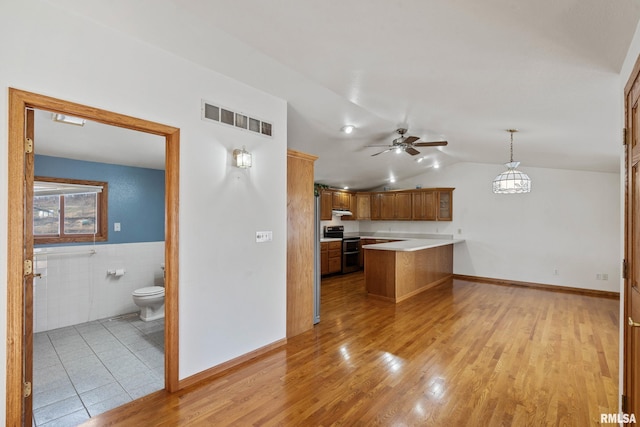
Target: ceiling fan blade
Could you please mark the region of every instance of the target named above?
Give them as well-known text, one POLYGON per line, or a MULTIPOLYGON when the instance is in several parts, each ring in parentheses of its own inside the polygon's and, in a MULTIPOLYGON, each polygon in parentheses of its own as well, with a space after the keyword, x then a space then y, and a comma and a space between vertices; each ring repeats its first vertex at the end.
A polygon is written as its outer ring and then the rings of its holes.
POLYGON ((449 142, 445 141, 435 141, 433 142, 423 142, 412 144, 415 146, 422 147, 441 146, 447 146, 449 142))
POLYGON ((408 144, 413 144, 414 142, 419 140, 421 138, 414 136, 409 136, 404 139, 403 143, 408 144))
POLYGON ((390 151, 394 149, 395 148, 389 148, 385 150, 374 154, 371 156, 377 156, 377 155, 385 153, 390 151))
POLYGON ((405 152, 413 156, 414 156, 421 153, 420 152, 414 148, 409 146, 408 146, 404 148, 405 152))

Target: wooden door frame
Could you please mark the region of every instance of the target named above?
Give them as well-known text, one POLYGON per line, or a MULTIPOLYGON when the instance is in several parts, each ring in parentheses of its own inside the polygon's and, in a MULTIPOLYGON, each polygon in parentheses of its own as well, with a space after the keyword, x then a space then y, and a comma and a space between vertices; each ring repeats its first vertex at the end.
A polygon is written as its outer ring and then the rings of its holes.
POLYGON ((630 173, 629 169, 632 158, 632 154, 630 151, 631 128, 632 124, 630 119, 631 111, 633 107, 630 103, 631 90, 635 82, 640 76, 640 55, 635 64, 624 89, 624 110, 625 130, 624 147, 625 145, 624 162, 624 256, 626 265, 624 274, 623 285, 624 289, 623 308, 623 317, 621 320, 623 327, 623 350, 622 377, 623 381, 622 392, 623 398, 621 411, 627 411, 626 401, 630 393, 629 387, 631 371, 630 350, 631 328, 627 323, 630 311, 630 294, 632 285, 628 272, 631 268, 630 263, 632 236, 632 229, 630 222, 633 217, 630 205, 629 182, 630 184, 630 173))
POLYGON ((177 128, 21 90, 9 88, 8 159, 8 206, 7 281, 6 414, 6 425, 20 425, 24 408, 22 395, 24 371, 23 362, 25 343, 23 335, 24 325, 23 309, 25 300, 23 281, 23 258, 24 236, 23 231, 25 216, 23 200, 25 196, 23 178, 25 161, 24 148, 25 110, 29 108, 38 109, 74 116, 105 124, 162 136, 165 140, 165 311, 165 389, 171 393, 179 389, 178 336, 178 276, 179 164, 180 130, 177 128))

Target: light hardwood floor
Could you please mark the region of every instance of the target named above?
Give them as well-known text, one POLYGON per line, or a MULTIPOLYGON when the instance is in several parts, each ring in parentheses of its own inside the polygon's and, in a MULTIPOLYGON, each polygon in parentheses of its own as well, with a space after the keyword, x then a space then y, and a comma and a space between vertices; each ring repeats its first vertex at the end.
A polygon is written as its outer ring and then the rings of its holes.
POLYGON ((290 339, 286 345, 215 378, 172 394, 160 392, 92 419, 86 426, 266 425, 303 426, 349 425, 491 426, 598 425, 601 413, 617 413, 618 391, 619 300, 566 293, 453 280, 397 304, 367 298, 364 287, 362 272, 323 280, 321 322, 311 331, 290 339))

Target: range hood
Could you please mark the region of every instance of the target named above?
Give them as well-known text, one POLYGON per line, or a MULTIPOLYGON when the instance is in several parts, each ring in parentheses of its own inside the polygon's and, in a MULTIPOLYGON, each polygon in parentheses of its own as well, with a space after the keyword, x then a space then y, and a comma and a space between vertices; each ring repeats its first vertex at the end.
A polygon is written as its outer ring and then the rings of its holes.
POLYGON ((338 210, 334 209, 333 211, 332 209, 332 215, 337 216, 349 216, 353 215, 351 211, 347 210, 338 210))

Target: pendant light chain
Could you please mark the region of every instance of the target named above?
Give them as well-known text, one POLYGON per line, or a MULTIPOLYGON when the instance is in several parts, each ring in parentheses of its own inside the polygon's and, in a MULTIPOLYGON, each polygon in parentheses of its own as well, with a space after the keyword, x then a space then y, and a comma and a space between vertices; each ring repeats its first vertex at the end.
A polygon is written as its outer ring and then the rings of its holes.
POLYGON ((509 130, 510 134, 511 134, 510 141, 510 161, 512 164, 513 160, 513 134, 514 130, 509 130))

